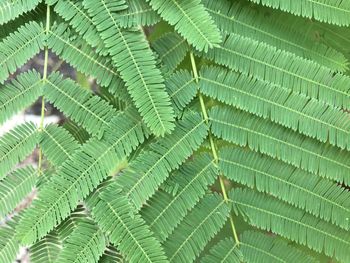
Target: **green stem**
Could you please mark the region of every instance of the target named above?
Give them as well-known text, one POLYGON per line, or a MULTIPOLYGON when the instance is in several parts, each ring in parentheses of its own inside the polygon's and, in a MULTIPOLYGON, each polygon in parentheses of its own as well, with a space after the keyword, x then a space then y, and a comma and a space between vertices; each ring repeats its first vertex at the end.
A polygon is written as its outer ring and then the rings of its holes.
MULTIPOLYGON (((43 76, 42 80, 43 84, 45 84, 47 80, 48 62, 48 48, 47 44, 45 44, 44 57, 44 61, 43 76)), ((41 109, 41 115, 39 129, 40 133, 42 131, 44 127, 45 107, 45 100, 44 96, 42 96, 41 109)), ((50 29, 50 7, 51 6, 47 5, 46 22, 45 34, 47 35, 50 29)), ((42 158, 43 156, 41 147, 39 145, 38 169, 38 175, 40 176, 42 173, 42 158)))
MULTIPOLYGON (((202 95, 198 89, 198 95, 200 103, 202 113, 206 123, 209 124, 209 119, 205 105, 204 99, 202 95)), ((219 160, 218 155, 212 135, 210 131, 209 132, 209 139, 210 145, 214 159, 216 165, 218 165, 219 160)), ((190 56, 192 67, 192 71, 193 71, 196 83, 200 82, 199 81, 199 78, 195 60, 193 53, 191 51, 190 56)), ((220 175, 219 178, 221 190, 225 201, 230 203, 227 193, 224 182, 224 177, 220 175)), ((230 216, 230 223, 233 233, 234 238, 237 246, 240 244, 236 230, 233 220, 232 216, 230 216)))

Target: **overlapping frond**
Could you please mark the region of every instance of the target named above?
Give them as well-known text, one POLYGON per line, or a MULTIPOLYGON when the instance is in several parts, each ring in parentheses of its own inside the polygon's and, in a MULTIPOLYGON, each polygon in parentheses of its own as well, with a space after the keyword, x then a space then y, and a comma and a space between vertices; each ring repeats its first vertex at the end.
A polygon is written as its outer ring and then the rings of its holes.
POLYGON ((94 221, 87 217, 80 219, 75 228, 69 236, 64 240, 61 252, 55 262, 62 262, 60 263, 70 262, 93 263, 98 262, 98 260, 102 255, 107 245, 107 241, 101 229, 96 225, 94 221))
POLYGON ((143 33, 138 29, 122 29, 117 20, 115 12, 126 9, 125 1, 84 0, 84 4, 87 8, 112 58, 114 64, 118 69, 122 78, 125 82, 128 90, 135 104, 144 120, 147 125, 155 135, 160 136, 170 132, 174 127, 174 116, 169 97, 165 89, 164 80, 159 69, 156 66, 156 61, 143 33))
POLYGON ((350 156, 349 152, 325 144, 321 144, 317 141, 299 134, 291 130, 275 124, 268 120, 261 119, 247 113, 236 110, 232 108, 222 107, 217 107, 212 109, 210 113, 211 127, 214 135, 227 141, 243 146, 247 146, 252 149, 263 153, 306 170, 326 177, 339 182, 345 182, 348 186, 350 183, 349 171, 350 167, 349 160, 350 156))
POLYGON ((338 107, 349 108, 350 102, 349 86, 350 82, 350 78, 339 73, 335 74, 329 69, 313 62, 302 58, 286 51, 279 50, 274 47, 252 39, 235 34, 230 34, 221 46, 215 47, 206 54, 203 55, 214 60, 216 63, 230 67, 230 68, 252 76, 281 86, 292 90, 298 93, 302 93, 310 97, 322 100, 330 104, 338 107))
POLYGON ((44 128, 41 133, 41 138, 40 143, 41 149, 46 158, 56 167, 58 167, 68 159, 72 158, 73 154, 80 146, 73 136, 65 129, 56 125, 51 124, 44 128))
POLYGON ((72 158, 63 163, 56 175, 52 176, 50 181, 41 189, 38 199, 34 200, 33 205, 27 209, 21 222, 18 228, 19 237, 24 243, 29 244, 44 236, 56 226, 64 219, 68 217, 72 210, 76 208, 79 201, 85 198, 99 185, 102 180, 115 173, 123 159, 141 142, 143 142, 143 127, 140 121, 130 117, 130 113, 125 113, 115 117, 112 121, 111 128, 104 135, 103 140, 91 139, 86 143, 76 152, 72 158))
POLYGON ((206 263, 220 262, 223 263, 238 263, 243 262, 243 256, 241 251, 240 251, 232 238, 227 238, 223 239, 210 249, 209 253, 204 256, 201 260, 201 262, 206 263))
POLYGON ((162 248, 158 240, 154 238, 152 233, 139 214, 133 215, 131 211, 133 209, 132 205, 124 194, 120 191, 116 191, 116 186, 110 189, 106 188, 102 189, 99 195, 92 196, 88 202, 92 208, 92 214, 96 221, 104 232, 108 234, 110 240, 113 244, 118 245, 118 248, 128 261, 133 262, 148 262, 152 263, 161 262, 168 262, 165 256, 162 248))
POLYGON ((276 237, 269 236, 260 232, 254 231, 244 231, 240 238, 240 250, 243 254, 244 258, 247 262, 288 262, 313 263, 319 262, 318 261, 300 250, 290 245, 284 240, 280 238, 276 237))
POLYGON ((230 2, 226 0, 222 1, 215 1, 205 0, 204 3, 209 13, 221 29, 228 33, 234 33, 255 39, 277 47, 303 57, 313 60, 318 63, 335 71, 345 72, 348 68, 348 61, 342 53, 321 43, 316 42, 302 34, 297 27, 301 25, 296 25, 285 23, 286 17, 278 16, 271 13, 268 17, 265 13, 249 7, 239 2, 230 2))
POLYGON ((98 32, 92 20, 83 6, 82 1, 78 0, 46 0, 46 3, 50 5, 54 5, 54 11, 58 14, 74 28, 83 38, 89 45, 93 47, 97 47, 97 50, 100 51, 103 49, 103 45, 101 45, 101 40, 98 32))
POLYGON ((2 179, 12 168, 15 165, 19 162, 24 160, 34 149, 37 143, 38 135, 36 126, 32 123, 25 123, 20 125, 19 125, 7 133, 0 137, 0 179, 2 179))
POLYGON ((88 45, 88 44, 78 37, 74 37, 74 36, 65 24, 60 24, 52 27, 49 32, 47 41, 48 47, 52 48, 52 51, 81 72, 89 76, 93 76, 99 85, 107 87, 110 86, 114 86, 118 87, 123 85, 118 72, 113 68, 112 63, 108 58, 96 54, 95 50, 88 45))
POLYGON ((36 22, 32 21, 20 27, 16 32, 12 33, 7 37, 0 42, 0 83, 4 83, 5 80, 21 66, 25 63, 36 54, 44 47, 45 33, 44 29, 41 25, 36 22))
POLYGON ((185 216, 198 202, 205 194, 209 185, 213 184, 217 176, 217 170, 214 165, 214 160, 207 154, 196 156, 194 160, 186 163, 178 170, 173 173, 167 180, 165 184, 174 189, 178 189, 176 195, 174 196, 161 190, 156 192, 147 204, 142 211, 142 216, 150 227, 159 238, 160 240, 164 241, 185 216))
POLYGON ((2 25, 10 21, 15 19, 19 16, 29 11, 34 9, 40 2, 40 0, 2 0, 0 4, 0 25, 2 25))
POLYGON ((123 27, 127 28, 141 26, 150 26, 155 24, 160 21, 160 17, 149 5, 146 0, 125 0, 126 4, 128 8, 124 10, 118 12, 116 18, 118 23, 123 27))
POLYGON ((214 194, 212 195, 208 195, 202 199, 194 209, 185 217, 183 221, 175 230, 164 243, 165 250, 170 262, 193 262, 205 246, 217 233, 224 225, 229 215, 231 208, 230 204, 226 203, 219 195, 214 194))
POLYGON ((54 73, 50 75, 45 83, 44 88, 45 98, 51 102, 60 110, 75 121, 80 124, 90 133, 101 137, 105 127, 107 127, 112 118, 117 114, 113 107, 103 100, 89 91, 83 88, 73 81, 69 79, 63 79, 61 75, 54 73))
POLYGON ((18 169, 13 172, 5 177, 0 183, 0 219, 5 217, 9 213, 13 211, 16 207, 33 189, 36 183, 37 179, 37 173, 31 165, 26 167, 18 169))
POLYGON ((4 86, 0 86, 0 125, 3 123, 15 114, 29 106, 36 101, 36 100, 42 93, 41 85, 42 87, 41 77, 39 73, 35 71, 31 71, 29 72, 20 74, 16 78, 9 83, 4 86))
POLYGON ((324 251, 325 254, 332 257, 334 255, 336 259, 345 262, 349 261, 350 237, 348 233, 342 229, 322 220, 316 218, 300 209, 291 206, 272 197, 250 190, 237 188, 230 193, 230 197, 233 203, 233 210, 237 213, 244 215, 244 217, 250 224, 259 228, 273 232, 287 238, 300 244, 305 245, 318 252, 324 251))
POLYGON ((148 0, 153 9, 157 10, 161 17, 169 23, 174 26, 176 31, 198 50, 207 52, 211 48, 221 42, 221 35, 213 20, 206 11, 202 3, 198 0, 183 1, 175 0, 164 1, 160 0, 148 0))
POLYGON ((301 94, 291 93, 290 90, 262 81, 254 79, 248 76, 216 67, 210 67, 201 69, 199 86, 202 93, 227 104, 234 106, 259 116, 272 119, 275 122, 309 136, 318 139, 323 142, 329 141, 331 144, 348 149, 350 148, 350 119, 348 113, 314 99, 311 99, 301 94))
POLYGON ((228 147, 221 150, 219 156, 219 166, 224 175, 228 178, 240 183, 277 197, 287 202, 299 207, 320 218, 333 223, 349 231, 350 225, 349 219, 350 211, 350 192, 346 189, 330 181, 315 175, 285 164, 279 161, 254 152, 248 151, 238 148, 232 148, 228 147))
POLYGON ((1 226, 0 227, 0 262, 14 262, 16 258, 16 256, 20 247, 20 245, 17 239, 16 238, 16 231, 15 229, 19 219, 19 216, 15 216, 15 217, 11 219, 1 226))
POLYGON ((52 263, 56 262, 56 260, 61 250, 61 245, 62 247, 61 241, 55 231, 52 231, 52 232, 48 234, 40 240, 30 247, 30 262, 37 263, 52 263))
POLYGON ((199 114, 192 114, 185 117, 184 119, 177 122, 175 129, 171 135, 160 139, 149 146, 150 150, 142 152, 136 159, 132 161, 126 170, 117 180, 118 184, 122 187, 127 197, 131 199, 137 210, 139 209, 165 180, 171 171, 177 168, 196 150, 197 150, 207 135, 208 127, 199 114))
POLYGON ((319 21, 324 22, 335 24, 342 26, 346 26, 350 24, 350 3, 347 1, 321 0, 307 0, 295 2, 291 2, 282 0, 249 0, 255 3, 260 3, 269 7, 276 8, 280 9, 287 12, 309 18, 313 18, 319 21))
POLYGON ((171 72, 175 70, 178 65, 182 62, 185 57, 187 53, 189 48, 187 43, 185 39, 181 38, 176 32, 171 32, 164 35, 152 43, 152 47, 157 53, 161 62, 165 68, 164 71, 167 72, 171 72))
POLYGON ((193 99, 197 93, 198 87, 193 76, 192 76, 190 72, 183 70, 179 70, 173 74, 168 77, 165 81, 166 87, 168 91, 176 116, 180 115, 184 109, 193 99))
POLYGON ((119 250, 118 250, 113 246, 109 246, 104 252, 104 253, 98 262, 101 263, 123 263, 125 262, 124 258, 121 254, 119 250))

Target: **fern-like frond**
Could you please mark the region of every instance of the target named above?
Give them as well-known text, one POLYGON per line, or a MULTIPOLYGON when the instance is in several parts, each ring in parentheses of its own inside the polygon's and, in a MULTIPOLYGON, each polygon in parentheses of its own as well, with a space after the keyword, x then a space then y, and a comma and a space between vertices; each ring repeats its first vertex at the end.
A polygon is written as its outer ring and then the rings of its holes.
POLYGON ((190 72, 184 70, 180 70, 169 76, 165 81, 165 84, 167 88, 176 116, 179 116, 185 108, 193 99, 197 93, 198 87, 193 76, 192 76, 190 72))
POLYGON ((349 170, 350 168, 350 155, 348 152, 332 146, 324 144, 320 144, 319 142, 276 124, 271 122, 234 109, 225 107, 216 107, 211 110, 210 115, 212 131, 214 135, 227 141, 243 146, 247 146, 252 149, 263 153, 306 170, 326 177, 339 182, 345 182, 348 186, 350 182, 349 170))
POLYGON ((51 177, 52 179, 40 190, 38 199, 34 200, 33 205, 25 211, 24 217, 18 228, 18 234, 23 243, 29 244, 44 236, 67 217, 73 209, 77 207, 79 201, 83 199, 100 184, 100 182, 108 176, 114 174, 116 169, 120 163, 139 143, 143 142, 143 127, 139 121, 130 116, 136 115, 134 110, 133 114, 125 113, 121 114, 113 119, 111 123, 111 128, 104 135, 103 140, 91 139, 78 150, 71 159, 67 160, 60 168, 57 174, 51 177))
POLYGON ((49 125, 42 130, 40 143, 41 149, 46 158, 56 167, 58 167, 64 163, 67 159, 71 159, 74 153, 80 146, 73 136, 65 129, 56 125, 51 124, 53 125, 49 125))
POLYGON ((35 185, 37 180, 37 173, 32 166, 26 166, 28 167, 18 169, 13 172, 5 177, 0 183, 0 218, 5 217, 8 213, 12 212, 21 201, 31 192, 35 185))
POLYGON ((161 190, 155 193, 155 194, 147 204, 142 211, 142 216, 150 227, 159 238, 160 240, 164 241, 185 216, 189 210, 193 208, 200 199, 204 196, 209 185, 213 184, 217 176, 217 170, 214 165, 214 161, 208 154, 196 156, 194 160, 186 163, 171 175, 165 183, 173 188, 179 189, 178 190, 175 196, 173 196, 161 190))
POLYGON ((10 171, 12 167, 25 159, 34 149, 37 143, 37 139, 38 135, 36 126, 32 123, 26 123, 19 125, 7 133, 0 137, 0 180, 10 171))
POLYGON ((244 262, 242 252, 240 251, 232 238, 225 238, 212 247, 207 255, 204 256, 201 260, 201 262, 206 263, 212 263, 216 262, 227 263, 237 263, 244 262))
POLYGON ((2 0, 0 4, 0 25, 2 25, 10 21, 15 19, 19 16, 25 13, 34 9, 40 2, 40 0, 2 0))
POLYGON ((107 245, 107 241, 103 233, 93 220, 87 217, 80 219, 77 225, 70 235, 64 240, 62 249, 56 261, 58 263, 74 262, 81 263, 93 263, 98 262, 98 260, 102 255, 107 245))
POLYGON ((215 236, 225 223, 230 213, 231 207, 228 203, 223 200, 219 195, 214 194, 212 195, 208 195, 201 200, 198 204, 184 219, 181 223, 164 243, 165 250, 170 262, 174 262, 178 263, 182 262, 186 263, 189 262, 193 262, 208 242, 215 236))
POLYGON ((350 192, 346 189, 339 186, 339 185, 315 175, 285 164, 279 161, 254 152, 244 150, 240 148, 233 148, 229 147, 221 150, 219 155, 220 157, 219 166, 224 175, 228 178, 240 183, 275 196, 287 202, 306 210, 308 212, 326 221, 330 221, 347 230, 350 228, 349 216, 350 214, 350 192))
POLYGON ((53 231, 47 235, 37 242, 32 246, 29 248, 30 254, 30 262, 35 263, 52 263, 56 262, 57 257, 59 254, 61 250, 61 245, 62 247, 61 241, 55 231, 53 231))
POLYGON ((118 12, 116 18, 118 23, 123 27, 127 28, 141 26, 150 26, 155 24, 160 21, 160 17, 149 5, 146 0, 125 0, 126 4, 128 8, 124 10, 118 12))
POLYGON ((118 250, 113 246, 109 246, 104 252, 104 253, 98 262, 101 263, 125 263, 124 257, 121 254, 119 250, 118 250))
POLYGON ((226 0, 220 1, 215 1, 205 0, 204 3, 209 13, 221 29, 228 33, 234 33, 261 41, 281 49, 294 53, 299 56, 305 57, 333 70, 343 72, 348 69, 348 61, 342 53, 337 50, 316 42, 302 34, 298 31, 297 25, 285 23, 285 17, 279 16, 273 14, 267 15, 254 9, 240 3, 234 2, 232 3, 226 0))
POLYGON ((199 114, 192 114, 177 122, 175 129, 171 135, 161 138, 156 142, 150 145, 150 150, 142 153, 134 160, 130 164, 124 173, 116 179, 123 188, 127 197, 131 199, 137 210, 152 196, 161 183, 163 183, 171 171, 177 168, 196 150, 197 150, 207 135, 208 127, 199 114))
POLYGON ((90 17, 87 12, 84 8, 81 0, 46 0, 46 3, 50 5, 54 5, 54 11, 58 14, 74 28, 83 38, 89 45, 93 47, 97 47, 97 51, 100 52, 103 47, 101 44, 101 40, 98 32, 90 17))
POLYGON ((292 90, 298 93, 302 93, 310 97, 322 100, 333 106, 346 108, 350 108, 350 95, 347 88, 350 84, 350 78, 339 73, 335 74, 329 69, 313 62, 302 58, 286 51, 279 50, 274 47, 258 41, 235 34, 230 34, 222 45, 214 48, 204 55, 218 63, 252 76, 281 86, 292 90))
POLYGON ((350 121, 349 114, 345 112, 326 104, 297 93, 291 93, 290 90, 279 87, 266 82, 254 79, 248 76, 216 67, 209 67, 201 70, 199 86, 203 94, 207 95, 220 101, 239 108, 259 116, 270 118, 275 122, 309 136, 324 142, 328 140, 331 144, 348 149, 350 148, 350 121))
POLYGON ((153 9, 157 10, 161 17, 169 23, 169 24, 174 26, 176 31, 198 50, 207 52, 211 48, 221 42, 221 35, 213 20, 206 11, 200 0, 192 0, 188 1, 174 0, 165 1, 159 0, 146 0, 149 2, 153 9))
POLYGON ((300 250, 290 245, 284 240, 280 238, 276 237, 269 236, 260 232, 254 231, 245 231, 240 237, 240 249, 243 255, 246 262, 259 262, 263 263, 280 262, 290 262, 311 263, 315 263, 319 261, 304 253, 300 250))
POLYGON ((266 6, 282 10, 283 11, 289 12, 295 15, 299 15, 308 18, 313 18, 319 21, 338 25, 342 26, 346 26, 350 25, 350 3, 347 1, 321 0, 305 0, 296 2, 292 2, 281 0, 249 0, 255 3, 260 3, 266 6))
POLYGON ((78 125, 72 121, 70 120, 68 120, 64 123, 63 128, 65 129, 73 136, 75 140, 81 144, 85 143, 90 137, 89 133, 83 128, 78 125))
POLYGON ((2 124, 11 117, 15 114, 34 103, 38 97, 42 94, 41 85, 42 87, 41 77, 39 73, 35 71, 31 71, 29 72, 20 74, 16 78, 9 83, 4 86, 0 87, 0 125, 2 124))
POLYGON ((69 79, 64 79, 58 73, 54 73, 49 76, 44 86, 45 98, 51 102, 56 107, 63 112, 73 120, 79 124, 80 124, 90 133, 101 137, 105 128, 109 123, 113 117, 117 114, 113 107, 103 100, 89 91, 83 88, 73 81, 69 79))
POLYGON ((19 242, 16 238, 16 226, 18 222, 19 218, 19 216, 15 216, 15 217, 6 222, 7 223, 1 226, 0 227, 0 262, 4 262, 5 263, 10 262, 14 262, 16 258, 16 256, 19 250, 20 246, 19 242))
POLYGON ((156 61, 143 33, 138 29, 130 29, 126 30, 121 28, 117 21, 117 16, 114 12, 126 9, 125 1, 121 0, 116 1, 94 0, 84 0, 84 4, 87 8, 110 54, 115 65, 118 69, 136 106, 147 125, 155 135, 160 136, 170 132, 174 127, 174 116, 169 97, 165 90, 164 81, 160 71, 156 66, 156 61))
POLYGON ((152 43, 152 47, 157 53, 161 62, 165 68, 164 71, 167 72, 171 72, 176 69, 177 66, 182 62, 186 55, 188 51, 189 47, 185 39, 181 38, 178 34, 174 32, 168 33, 163 35, 163 36, 152 43))
POLYGON ((55 53, 78 70, 86 75, 94 77, 99 85, 106 87, 111 86, 109 85, 118 87, 123 85, 118 72, 113 68, 112 63, 108 58, 99 55, 86 43, 78 37, 74 37, 74 36, 65 24, 60 24, 52 27, 49 32, 47 42, 48 46, 55 53))
POLYGON ((0 83, 4 83, 8 76, 13 73, 21 66, 41 50, 44 46, 45 35, 44 29, 41 25, 36 22, 32 21, 20 27, 16 32, 12 33, 1 42, 0 43, 0 83))
POLYGON ((131 262, 148 262, 152 263, 161 262, 167 262, 167 261, 162 248, 158 240, 154 238, 152 233, 139 214, 132 215, 132 211, 133 207, 125 195, 120 190, 116 191, 117 187, 107 188, 102 189, 100 194, 91 197, 88 201, 88 205, 90 204, 92 210, 92 214, 95 220, 104 232, 108 234, 110 241, 115 244, 126 259, 131 262))
POLYGON ((275 198, 250 190, 237 188, 230 193, 230 197, 233 203, 233 208, 235 212, 244 215, 244 218, 252 225, 262 229, 270 231, 303 245, 307 245, 310 248, 318 252, 324 251, 326 255, 333 257, 343 262, 348 262, 350 259, 350 255, 348 252, 350 248, 350 237, 348 233, 342 229, 322 220, 318 219, 299 209, 291 206, 275 198))

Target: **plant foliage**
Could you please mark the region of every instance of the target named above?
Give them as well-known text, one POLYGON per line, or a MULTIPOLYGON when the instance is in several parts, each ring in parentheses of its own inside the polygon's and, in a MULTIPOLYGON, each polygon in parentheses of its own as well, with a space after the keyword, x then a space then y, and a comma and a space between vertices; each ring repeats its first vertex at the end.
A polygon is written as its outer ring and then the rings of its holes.
POLYGON ((26 247, 32 263, 50 262, 102 263, 121 262, 206 262, 350 262, 350 79, 349 75, 350 33, 350 6, 348 1, 324 0, 185 0, 1 0, 0 5, 0 122, 5 131, 0 138, 0 263, 13 262, 21 248, 26 247), (41 114, 39 123, 27 121, 8 128, 9 120, 41 98, 41 114), (62 112, 63 120, 58 124, 45 124, 47 104, 62 112), (41 59, 38 67, 26 62, 41 59), (64 65, 75 74, 68 74, 60 65, 64 65))

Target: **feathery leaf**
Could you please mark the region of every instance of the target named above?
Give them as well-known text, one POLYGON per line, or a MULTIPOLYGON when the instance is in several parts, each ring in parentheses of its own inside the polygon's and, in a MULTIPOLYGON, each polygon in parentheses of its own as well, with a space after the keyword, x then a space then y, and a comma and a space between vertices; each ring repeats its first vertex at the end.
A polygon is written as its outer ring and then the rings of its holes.
POLYGON ((243 256, 241 252, 235 244, 234 240, 231 238, 227 238, 223 239, 210 249, 210 252, 202 258, 201 262, 206 263, 212 263, 216 262, 227 263, 237 263, 244 262, 243 260, 243 256))
POLYGON ((37 130, 36 126, 32 123, 25 123, 17 126, 13 129, 7 133, 0 137, 0 180, 10 171, 12 167, 25 159, 34 149, 37 143, 37 130))
POLYGON ((350 248, 350 236, 346 231, 320 219, 314 217, 300 209, 291 206, 275 198, 250 190, 237 188, 230 193, 230 197, 233 203, 233 208, 236 214, 239 212, 252 225, 262 229, 267 230, 287 238, 300 244, 305 245, 318 252, 324 251, 326 255, 331 256, 335 255, 336 259, 345 262, 349 261, 350 255, 348 252, 350 248))

